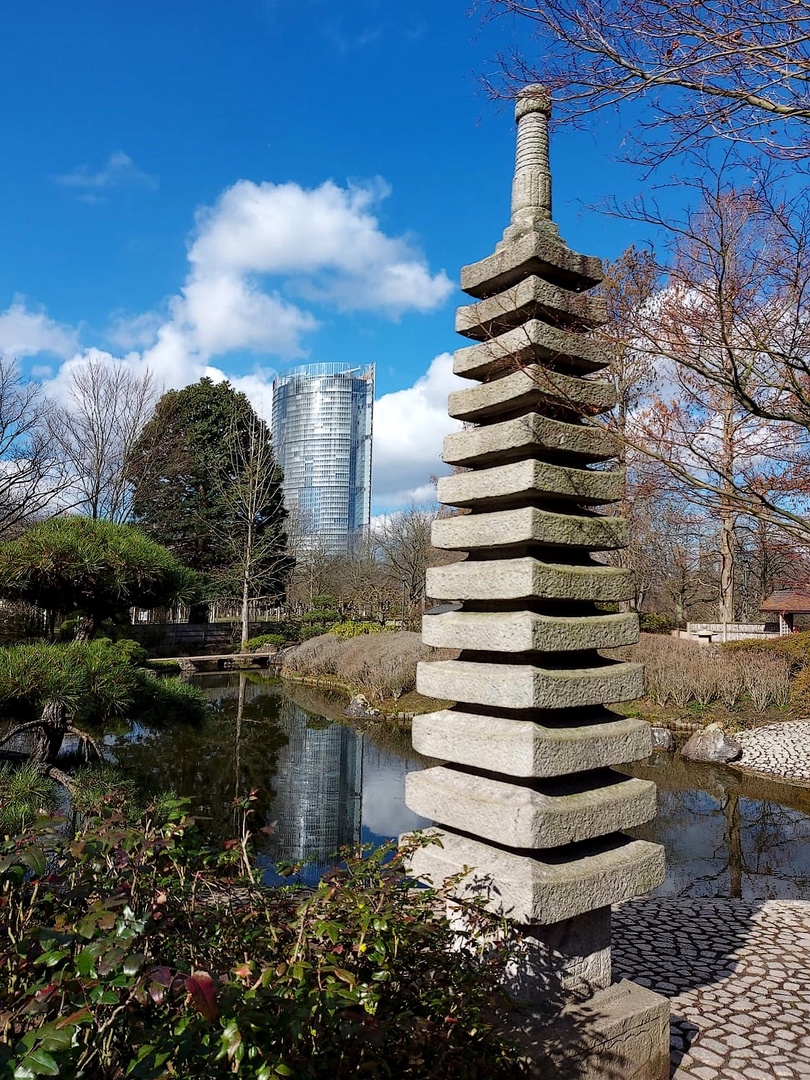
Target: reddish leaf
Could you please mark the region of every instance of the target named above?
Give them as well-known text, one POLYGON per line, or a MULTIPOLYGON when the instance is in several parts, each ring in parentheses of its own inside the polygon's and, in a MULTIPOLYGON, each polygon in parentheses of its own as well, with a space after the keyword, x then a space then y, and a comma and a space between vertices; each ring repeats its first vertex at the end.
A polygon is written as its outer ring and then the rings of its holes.
POLYGON ((216 989, 215 984, 209 973, 202 971, 197 971, 185 980, 185 986, 200 1014, 212 1022, 217 1018, 219 1010, 216 998, 216 989))

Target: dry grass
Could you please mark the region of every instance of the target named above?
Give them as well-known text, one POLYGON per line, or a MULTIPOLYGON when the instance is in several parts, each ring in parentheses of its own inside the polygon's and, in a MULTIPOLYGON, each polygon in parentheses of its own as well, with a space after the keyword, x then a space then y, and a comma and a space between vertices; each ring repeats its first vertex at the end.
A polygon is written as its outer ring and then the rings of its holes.
POLYGON ((401 632, 359 636, 343 640, 332 634, 326 634, 313 638, 286 654, 282 671, 312 677, 331 677, 366 693, 379 701, 397 699, 415 688, 417 662, 424 660, 454 659, 457 653, 424 645, 419 634, 411 632, 401 632))
POLYGON ((646 676, 646 696, 657 705, 684 708, 693 701, 704 707, 718 701, 731 710, 746 701, 759 713, 772 706, 785 706, 791 697, 791 676, 789 660, 784 656, 730 651, 714 646, 699 645, 687 641, 655 635, 642 635, 638 644, 621 652, 623 657, 644 663, 646 676))

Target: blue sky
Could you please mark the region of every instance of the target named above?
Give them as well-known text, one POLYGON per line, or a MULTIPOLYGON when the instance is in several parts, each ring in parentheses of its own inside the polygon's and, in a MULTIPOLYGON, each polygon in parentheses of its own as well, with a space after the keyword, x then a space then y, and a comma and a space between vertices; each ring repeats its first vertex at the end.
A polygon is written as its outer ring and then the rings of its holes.
MULTIPOLYGON (((507 223, 515 132, 510 107, 490 101, 479 86, 497 53, 527 39, 527 24, 504 19, 483 25, 464 0, 412 0, 404 6, 380 0, 300 0, 295 5, 274 0, 144 0, 136 5, 39 0, 5 6, 0 43, 3 167, 0 180, 0 350, 58 394, 69 366, 98 349, 137 368, 150 365, 167 386, 180 386, 208 370, 224 372, 264 410, 273 373, 300 362, 376 362, 378 382, 375 489, 377 511, 425 496, 429 474, 437 471, 448 389, 459 267, 489 254, 507 223)), ((612 192, 631 197, 642 185, 637 172, 620 162, 621 129, 609 118, 592 134, 558 131, 553 142, 555 220, 572 248, 610 258, 643 236, 636 227, 584 209, 612 192)))

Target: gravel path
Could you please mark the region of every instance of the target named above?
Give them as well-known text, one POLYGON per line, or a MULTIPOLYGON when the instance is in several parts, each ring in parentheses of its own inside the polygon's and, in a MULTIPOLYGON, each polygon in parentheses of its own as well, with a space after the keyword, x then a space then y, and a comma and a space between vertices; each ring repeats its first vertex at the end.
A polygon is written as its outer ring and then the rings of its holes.
POLYGON ((672 1014, 672 1075, 675 1080, 794 1080, 810 1077, 810 901, 683 900, 679 898, 634 900, 614 909, 613 956, 614 974, 652 988, 670 999, 672 1014))
POLYGON ((786 721, 747 731, 734 736, 743 747, 742 757, 732 764, 791 780, 810 782, 810 720, 786 721))

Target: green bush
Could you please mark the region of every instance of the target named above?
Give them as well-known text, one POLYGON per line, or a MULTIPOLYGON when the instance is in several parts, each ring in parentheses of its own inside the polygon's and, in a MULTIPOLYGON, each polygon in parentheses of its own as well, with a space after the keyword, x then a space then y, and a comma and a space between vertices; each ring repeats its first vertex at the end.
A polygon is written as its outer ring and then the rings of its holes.
POLYGON ((675 623, 673 618, 669 616, 657 613, 647 613, 645 612, 640 614, 640 628, 641 632, 656 634, 667 634, 675 629, 675 623))
POLYGON ((33 823, 37 816, 54 807, 56 800, 56 784, 31 765, 27 764, 16 766, 6 762, 0 764, 0 835, 14 835, 33 823))
POLYGON ((810 667, 805 667, 796 674, 791 683, 790 696, 790 702, 793 712, 798 716, 805 718, 810 717, 810 667))
POLYGON ((306 624, 312 624, 317 623, 322 625, 338 621, 341 617, 339 611, 332 609, 313 609, 301 615, 301 621, 306 624))
POLYGON ((348 620, 343 622, 337 623, 331 627, 328 632, 336 635, 344 639, 351 638, 357 636, 380 633, 385 629, 378 622, 348 620))
POLYGON ((363 858, 351 857, 314 891, 262 888, 249 875, 235 879, 239 862, 250 872, 249 836, 245 828, 221 850, 203 849, 181 803, 167 804, 130 826, 115 812, 87 821, 75 837, 45 822, 0 846, 0 1012, 0 1075, 22 1078, 43 1075, 102 1080, 126 1076, 143 1080, 211 1078, 345 1080, 359 1076, 435 1080, 479 1080, 520 1076, 520 1066, 490 1020, 507 947, 492 943, 499 925, 474 905, 463 905, 470 930, 463 932, 444 917, 448 888, 418 889, 401 876, 402 856, 385 849, 363 858))
MULTIPOLYGON (((146 655, 135 641, 98 639, 87 642, 73 642, 66 644, 39 642, 0 648, 0 702, 25 718, 24 730, 40 729, 50 740, 48 762, 54 764, 65 735, 78 735, 86 745, 92 741, 89 733, 78 728, 88 726, 99 732, 116 717, 136 717, 143 723, 157 725, 172 720, 199 721, 205 712, 205 699, 198 688, 177 678, 160 678, 152 671, 140 666, 146 655)), ((12 730, 4 738, 14 735, 12 730)))
POLYGON ((245 643, 245 649, 251 652, 256 651, 266 645, 273 645, 278 647, 282 647, 287 643, 288 639, 284 633, 266 633, 261 635, 251 638, 245 643))
POLYGON ((795 676, 810 665, 810 630, 798 633, 782 636, 778 638, 761 640, 751 639, 725 643, 721 648, 737 653, 750 653, 769 656, 777 656, 784 657, 788 663, 791 675, 795 676))

